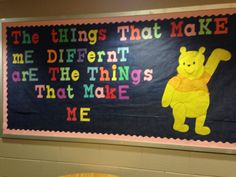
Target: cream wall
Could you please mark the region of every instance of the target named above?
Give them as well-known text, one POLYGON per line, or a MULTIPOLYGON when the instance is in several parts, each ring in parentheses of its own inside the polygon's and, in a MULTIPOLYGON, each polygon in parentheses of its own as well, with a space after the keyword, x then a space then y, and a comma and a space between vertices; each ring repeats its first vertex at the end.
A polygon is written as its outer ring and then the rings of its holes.
MULTIPOLYGON (((125 177, 219 177, 236 177, 236 155, 217 154, 188 151, 171 150, 163 149, 100 144, 80 143, 57 142, 51 141, 40 141, 0 139, 0 177, 56 177, 63 174, 84 171, 93 171, 113 173, 125 177)), ((160 1, 154 0, 88 0, 84 1, 80 0, 47 0, 30 1, 24 0, 0 0, 0 18, 21 17, 63 16, 97 13, 128 11, 188 6, 193 5, 226 3, 235 2, 231 0, 210 0, 206 2, 205 0, 164 0, 160 1)))

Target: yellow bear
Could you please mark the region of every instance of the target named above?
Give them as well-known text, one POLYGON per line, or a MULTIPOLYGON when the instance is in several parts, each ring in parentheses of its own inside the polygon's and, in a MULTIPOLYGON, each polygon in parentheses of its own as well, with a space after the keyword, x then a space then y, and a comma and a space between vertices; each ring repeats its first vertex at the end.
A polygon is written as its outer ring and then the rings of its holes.
POLYGON ((204 125, 210 101, 208 89, 207 85, 211 77, 215 71, 220 61, 226 61, 230 60, 231 56, 230 52, 224 49, 218 48, 213 51, 208 59, 206 64, 204 65, 205 58, 204 54, 205 50, 205 47, 200 47, 199 51, 186 51, 186 47, 181 47, 180 49, 179 64, 177 68, 178 74, 169 80, 166 86, 162 99, 162 106, 165 107, 171 106, 173 113, 174 118, 174 122, 173 129, 180 132, 186 132, 189 130, 189 126, 185 124, 186 118, 196 118, 195 128, 195 132, 200 135, 207 135, 211 132, 210 128, 204 125))

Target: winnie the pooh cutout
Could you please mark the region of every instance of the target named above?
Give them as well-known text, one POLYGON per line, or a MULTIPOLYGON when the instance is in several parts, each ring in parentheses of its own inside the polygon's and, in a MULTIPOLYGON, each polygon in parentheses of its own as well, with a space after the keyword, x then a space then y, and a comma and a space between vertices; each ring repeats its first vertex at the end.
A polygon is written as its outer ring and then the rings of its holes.
POLYGON ((199 51, 187 51, 185 46, 180 48, 179 64, 177 68, 177 72, 178 74, 170 79, 167 84, 162 97, 162 107, 171 107, 174 119, 173 130, 181 132, 188 132, 189 126, 185 122, 186 118, 196 118, 195 127, 195 133, 201 135, 206 135, 210 134, 211 130, 209 127, 204 125, 205 123, 207 112, 210 102, 209 92, 207 85, 211 77, 214 73, 221 60, 222 61, 226 61, 230 60, 231 56, 230 52, 224 49, 218 48, 213 50, 206 63, 204 66, 205 56, 204 57, 205 47, 200 47, 199 51))

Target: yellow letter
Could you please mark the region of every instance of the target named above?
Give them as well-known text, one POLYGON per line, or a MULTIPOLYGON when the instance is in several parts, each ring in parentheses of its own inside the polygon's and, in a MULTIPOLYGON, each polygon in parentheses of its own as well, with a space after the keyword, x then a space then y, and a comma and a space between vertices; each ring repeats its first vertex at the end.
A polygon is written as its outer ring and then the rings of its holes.
POLYGON ((83 122, 90 122, 90 118, 84 116, 88 116, 88 112, 90 111, 90 108, 81 107, 80 110, 80 121, 83 122))

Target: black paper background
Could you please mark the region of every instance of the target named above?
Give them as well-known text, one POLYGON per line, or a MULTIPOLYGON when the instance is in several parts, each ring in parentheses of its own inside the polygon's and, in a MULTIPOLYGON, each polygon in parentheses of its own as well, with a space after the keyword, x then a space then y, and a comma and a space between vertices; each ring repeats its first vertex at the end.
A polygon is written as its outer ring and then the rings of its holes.
MULTIPOLYGON (((7 32, 8 86, 8 129, 15 129, 60 131, 77 132, 88 132, 135 135, 187 139, 229 142, 236 142, 236 100, 236 57, 236 15, 228 15, 228 26, 229 33, 226 35, 200 35, 192 37, 180 37, 170 38, 171 29, 170 22, 175 21, 184 20, 184 24, 191 23, 198 24, 198 19, 207 17, 196 17, 180 19, 158 20, 152 21, 102 24, 82 25, 15 27, 7 28, 7 32), (207 116, 206 123, 211 129, 211 134, 207 136, 202 136, 195 134, 194 129, 195 123, 195 119, 187 119, 186 123, 190 125, 190 131, 186 133, 181 133, 177 132, 172 129, 173 119, 171 108, 161 108, 161 101, 162 95, 167 82, 172 76, 176 75, 176 68, 178 64, 179 48, 186 45, 187 50, 197 50, 202 46, 206 46, 206 61, 213 49, 220 47, 229 50, 232 54, 232 59, 227 62, 221 62, 208 85, 210 93, 210 105, 207 116), (118 66, 128 65, 131 71, 134 69, 153 69, 153 80, 149 82, 141 81, 140 85, 134 86, 131 81, 108 82, 90 81, 87 72, 87 66, 98 66, 111 67, 112 63, 105 62, 101 63, 96 62, 91 64, 86 61, 83 63, 47 64, 47 49, 72 48, 85 48, 96 51, 101 50, 115 50, 121 46, 129 47, 128 62, 116 63, 118 66), (107 41, 98 41, 96 45, 90 45, 87 43, 72 43, 52 44, 50 36, 50 32, 53 28, 57 29, 62 28, 69 28, 73 27, 87 30, 92 29, 107 28, 107 41), (112 86, 125 85, 129 85, 128 93, 130 100, 123 100, 87 99, 83 98, 83 83, 90 83, 96 86, 104 86, 106 83, 112 86), (156 21, 161 26, 161 30, 162 35, 160 39, 121 42, 117 33, 117 26, 128 25, 133 25, 137 27, 153 26, 156 21), (49 99, 37 99, 34 86, 38 84, 49 84, 54 88, 65 87, 69 84, 74 88, 75 98, 71 100, 49 99), (51 82, 48 73, 48 67, 52 66, 69 67, 80 70, 81 78, 78 82, 51 82), (39 33, 40 41, 38 45, 12 45, 11 30, 24 30, 31 33, 35 32, 39 33), (89 115, 91 122, 67 122, 66 106, 73 107, 91 107, 91 111, 89 115), (16 70, 21 71, 26 70, 30 67, 35 67, 39 68, 38 76, 39 82, 13 82, 11 78, 11 73, 16 70), (16 65, 12 65, 12 53, 24 52, 26 50, 34 50, 34 64, 16 65)), ((214 30, 214 22, 208 27, 214 30)), ((196 25, 196 31, 198 31, 198 25, 196 25)), ((208 18, 214 18, 214 16, 208 18)))

